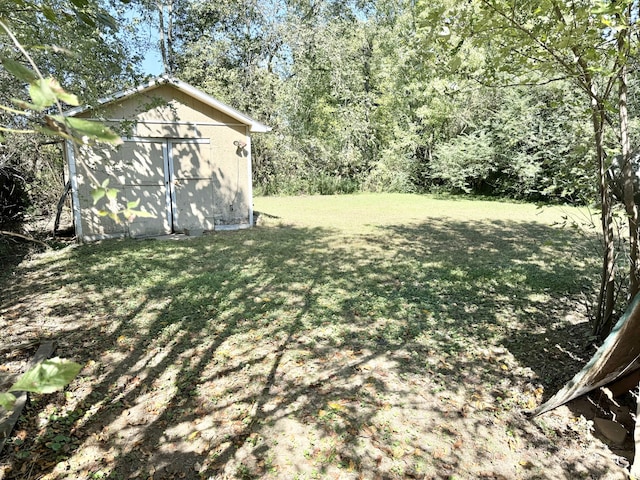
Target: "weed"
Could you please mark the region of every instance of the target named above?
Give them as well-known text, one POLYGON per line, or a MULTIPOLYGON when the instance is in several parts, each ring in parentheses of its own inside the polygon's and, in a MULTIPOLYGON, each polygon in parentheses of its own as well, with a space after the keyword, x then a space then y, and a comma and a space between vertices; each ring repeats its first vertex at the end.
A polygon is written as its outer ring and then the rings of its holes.
POLYGON ((69 437, 61 434, 57 434, 49 441, 45 443, 45 447, 46 446, 57 453, 62 450, 73 440, 69 437))

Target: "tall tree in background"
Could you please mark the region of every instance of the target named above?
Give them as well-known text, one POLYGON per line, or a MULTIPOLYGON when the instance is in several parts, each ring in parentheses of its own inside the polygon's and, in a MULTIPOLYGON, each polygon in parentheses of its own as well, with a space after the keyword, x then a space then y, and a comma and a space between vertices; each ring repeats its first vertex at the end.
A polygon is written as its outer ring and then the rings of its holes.
MULTIPOLYGON (((471 72, 484 62, 486 47, 469 43, 458 47, 458 55, 451 56, 443 44, 429 41, 428 48, 438 61, 425 61, 424 23, 426 10, 431 15, 439 13, 438 6, 423 7, 410 0, 373 0, 368 2, 272 0, 258 3, 254 0, 231 1, 172 0, 172 53, 174 74, 239 109, 248 112, 275 128, 271 135, 254 138, 254 181, 259 193, 335 193, 361 190, 410 192, 438 189, 537 199, 559 198, 574 201, 584 196, 584 169, 577 160, 584 149, 582 125, 574 120, 578 107, 557 100, 563 96, 573 99, 573 92, 564 87, 547 87, 543 93, 520 90, 516 96, 481 86, 458 72, 462 67, 471 72), (524 118, 535 119, 536 132, 526 132, 524 118), (462 152, 469 152, 467 168, 458 168, 462 152), (571 121, 561 124, 553 113, 570 114, 571 121), (513 131, 524 140, 513 142, 513 131)), ((170 20, 164 17, 164 32, 170 20)))
POLYGON ((359 19, 360 9, 337 2, 327 2, 323 4, 294 4, 290 10, 289 23, 295 32, 291 45, 292 62, 288 86, 293 87, 289 96, 287 115, 291 122, 292 133, 298 139, 302 152, 311 162, 309 170, 312 175, 328 174, 347 181, 356 182, 368 171, 377 154, 377 139, 372 117, 374 111, 376 80, 372 70, 374 35, 367 23, 359 19))
POLYGON ((289 137, 283 133, 282 101, 284 93, 283 84, 288 60, 287 45, 286 4, 279 0, 260 2, 254 0, 207 2, 195 0, 188 3, 175 21, 176 57, 177 75, 184 80, 240 110, 248 113, 273 127, 273 133, 267 136, 253 138, 254 181, 258 187, 262 185, 274 185, 276 177, 291 173, 289 137))

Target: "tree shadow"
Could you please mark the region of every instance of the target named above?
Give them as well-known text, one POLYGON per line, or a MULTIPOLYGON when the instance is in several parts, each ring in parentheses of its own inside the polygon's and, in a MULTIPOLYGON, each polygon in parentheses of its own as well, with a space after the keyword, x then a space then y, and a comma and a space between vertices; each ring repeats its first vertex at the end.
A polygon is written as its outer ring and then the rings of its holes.
MULTIPOLYGON (((32 243, 12 236, 0 234, 0 285, 13 285, 19 283, 19 275, 17 271, 20 265, 30 256, 41 252, 42 248, 32 243)), ((5 356, 3 363, 6 367, 8 359, 15 362, 21 360, 25 360, 37 350, 37 342, 17 338, 13 338, 11 342, 4 346, 0 347, 0 355, 5 356)), ((13 377, 14 372, 12 367, 7 367, 9 372, 12 374, 7 377, 13 377)), ((0 388, 9 388, 1 381, 0 380, 0 388)))
POLYGON ((30 252, 29 246, 26 242, 15 239, 9 236, 0 234, 0 280, 3 284, 8 283, 16 268, 30 252))
POLYGON ((564 424, 561 436, 529 421, 522 412, 540 399, 540 385, 562 381, 578 360, 558 362, 556 357, 581 355, 579 341, 558 336, 553 346, 544 340, 549 331, 581 333, 587 326, 574 313, 577 300, 597 272, 582 251, 590 246, 569 232, 534 223, 502 222, 452 223, 444 219, 427 223, 381 227, 374 235, 344 236, 333 230, 276 226, 203 237, 186 242, 122 241, 79 247, 53 261, 38 263, 20 272, 25 284, 11 287, 2 311, 23 309, 22 322, 36 311, 39 297, 63 289, 58 305, 45 307, 46 321, 37 329, 23 328, 23 335, 49 336, 60 341, 60 355, 84 361, 87 365, 65 394, 36 398, 22 420, 6 460, 8 478, 21 478, 27 470, 53 478, 244 478, 272 477, 417 478, 572 478, 585 474, 599 478, 616 465, 604 459, 584 459, 584 449, 598 450, 578 437, 580 426, 564 424), (563 365, 560 372, 547 364, 563 365))

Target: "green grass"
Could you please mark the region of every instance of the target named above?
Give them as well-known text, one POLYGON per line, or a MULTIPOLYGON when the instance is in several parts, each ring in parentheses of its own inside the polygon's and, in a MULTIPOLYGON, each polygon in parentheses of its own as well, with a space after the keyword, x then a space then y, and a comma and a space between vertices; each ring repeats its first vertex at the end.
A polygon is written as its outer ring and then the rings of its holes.
MULTIPOLYGON (((590 234, 554 225, 569 218, 581 221, 588 216, 575 209, 407 195, 356 195, 338 197, 256 198, 255 209, 263 214, 260 226, 252 230, 220 233, 186 241, 128 240, 81 246, 41 256, 20 267, 19 280, 7 287, 0 313, 0 328, 22 335, 57 337, 59 354, 89 363, 65 399, 45 399, 30 412, 27 424, 55 408, 57 415, 75 419, 71 428, 59 420, 40 425, 36 440, 20 447, 45 456, 37 440, 64 434, 72 448, 55 461, 69 460, 72 474, 43 466, 50 479, 101 470, 117 475, 149 474, 149 468, 200 470, 202 479, 222 472, 242 478, 307 478, 385 472, 391 477, 448 472, 472 479, 488 469, 517 468, 521 457, 554 477, 571 470, 572 455, 552 456, 556 442, 521 424, 520 411, 538 404, 544 387, 550 393, 576 371, 588 329, 578 302, 598 284, 597 240, 590 234), (104 448, 113 453, 111 460, 89 459, 96 435, 103 435, 104 448)), ((19 448, 9 462, 18 472, 28 460, 19 459, 19 448)))

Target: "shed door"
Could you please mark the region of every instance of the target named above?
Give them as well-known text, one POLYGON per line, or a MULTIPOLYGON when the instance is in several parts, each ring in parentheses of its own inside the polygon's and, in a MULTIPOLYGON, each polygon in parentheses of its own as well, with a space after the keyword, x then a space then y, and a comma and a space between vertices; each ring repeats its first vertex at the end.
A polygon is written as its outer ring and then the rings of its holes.
POLYGON ((180 231, 195 229, 214 230, 214 186, 213 181, 214 175, 208 139, 170 139, 168 143, 169 162, 171 181, 171 207, 173 226, 173 231, 180 231))
POLYGON ((210 230, 214 229, 214 215, 213 168, 211 163, 209 139, 174 139, 138 137, 124 139, 124 143, 119 149, 121 155, 127 165, 121 182, 125 188, 127 199, 140 199, 140 208, 152 214, 152 217, 138 217, 128 224, 131 236, 157 235, 183 231, 187 229, 199 229, 210 230))
POLYGON ((126 200, 140 200, 139 208, 152 214, 152 217, 138 217, 127 224, 132 237, 138 236, 166 234, 171 232, 171 220, 167 213, 167 202, 169 198, 168 179, 166 173, 166 141, 162 139, 126 139, 119 149, 119 154, 123 167, 119 173, 120 183, 123 187, 126 200))

